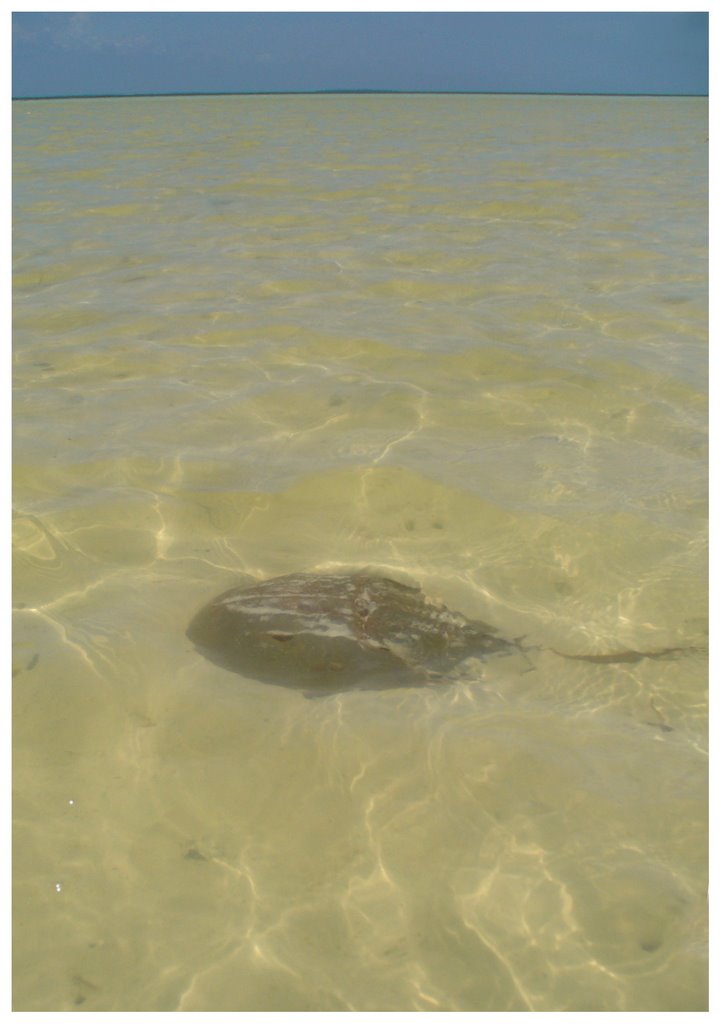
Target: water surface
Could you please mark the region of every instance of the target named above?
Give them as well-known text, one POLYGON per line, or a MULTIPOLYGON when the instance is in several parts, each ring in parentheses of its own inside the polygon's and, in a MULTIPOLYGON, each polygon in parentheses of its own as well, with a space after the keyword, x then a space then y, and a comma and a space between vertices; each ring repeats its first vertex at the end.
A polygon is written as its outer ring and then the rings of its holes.
POLYGON ((702 99, 404 95, 162 98, 25 102, 15 105, 14 568, 15 1010, 700 1010, 706 1007, 707 105, 702 99), (527 656, 477 661, 442 686, 339 694, 315 700, 224 671, 201 658, 184 635, 192 614, 224 588, 285 573, 366 567, 418 582, 432 598, 531 647, 527 656), (656 650, 682 648, 674 657, 615 664, 568 660, 556 655, 656 650))

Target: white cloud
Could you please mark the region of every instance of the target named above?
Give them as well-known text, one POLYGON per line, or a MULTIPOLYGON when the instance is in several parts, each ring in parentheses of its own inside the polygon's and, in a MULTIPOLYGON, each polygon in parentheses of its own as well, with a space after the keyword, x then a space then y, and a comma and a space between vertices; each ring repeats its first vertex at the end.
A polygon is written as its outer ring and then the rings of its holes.
POLYGON ((50 37, 55 44, 66 49, 100 50, 109 49, 119 52, 151 48, 150 40, 142 34, 114 33, 113 23, 87 12, 79 12, 62 16, 62 22, 56 27, 51 21, 50 37))

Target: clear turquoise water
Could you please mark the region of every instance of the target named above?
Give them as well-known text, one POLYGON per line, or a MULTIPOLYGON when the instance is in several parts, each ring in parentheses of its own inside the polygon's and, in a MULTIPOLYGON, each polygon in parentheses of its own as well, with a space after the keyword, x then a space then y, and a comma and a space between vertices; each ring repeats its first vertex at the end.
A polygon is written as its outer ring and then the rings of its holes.
POLYGON ((16 1010, 704 1010, 706 1003, 707 104, 699 99, 469 96, 279 96, 46 101, 14 104, 14 786, 14 1004, 16 1010), (241 579, 361 565, 420 582, 431 597, 526 641, 529 656, 472 663, 445 687, 346 693, 318 700, 227 673, 200 658, 183 635, 190 617, 207 599, 241 579), (679 647, 674 656, 615 663, 568 660, 557 655, 660 650, 679 647))

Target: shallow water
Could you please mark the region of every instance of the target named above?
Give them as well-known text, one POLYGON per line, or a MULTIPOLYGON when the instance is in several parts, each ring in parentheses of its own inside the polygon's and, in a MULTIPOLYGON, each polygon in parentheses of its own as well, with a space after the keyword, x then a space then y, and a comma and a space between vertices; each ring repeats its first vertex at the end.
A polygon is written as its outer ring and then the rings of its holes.
POLYGON ((283 96, 46 101, 15 103, 14 1005, 16 1010, 698 1010, 706 1008, 706 555, 707 105, 703 99, 467 96, 283 96), (525 643, 527 654, 471 662, 441 686, 343 693, 315 700, 227 672, 198 656, 184 634, 192 614, 234 583, 298 571, 363 567, 419 582, 430 596, 525 643), (671 657, 616 664, 570 660, 559 655, 656 650, 682 648, 671 657))

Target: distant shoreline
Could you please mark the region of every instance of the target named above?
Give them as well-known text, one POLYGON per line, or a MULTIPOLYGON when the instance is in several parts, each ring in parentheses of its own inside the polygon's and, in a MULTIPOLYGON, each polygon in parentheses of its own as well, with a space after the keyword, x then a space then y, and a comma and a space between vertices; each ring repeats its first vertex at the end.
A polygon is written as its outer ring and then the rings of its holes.
POLYGON ((627 93, 605 92, 540 92, 452 90, 442 91, 420 90, 346 89, 325 89, 323 90, 210 92, 178 92, 113 94, 75 94, 44 96, 12 96, 12 102, 25 102, 82 99, 172 98, 184 97, 269 96, 386 95, 457 96, 545 96, 568 97, 631 98, 663 98, 708 99, 708 94, 680 93, 627 93))

